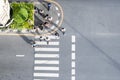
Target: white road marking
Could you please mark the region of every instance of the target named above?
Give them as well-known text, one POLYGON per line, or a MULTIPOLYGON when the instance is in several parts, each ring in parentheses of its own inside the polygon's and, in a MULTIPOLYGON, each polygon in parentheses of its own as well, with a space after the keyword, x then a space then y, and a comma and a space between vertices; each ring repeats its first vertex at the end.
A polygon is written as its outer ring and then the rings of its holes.
POLYGON ((36 80, 46 80, 44 79, 33 79, 36 80))
POLYGON ((36 66, 35 65, 34 70, 50 70, 55 71, 59 71, 59 67, 42 67, 36 66))
POLYGON ((59 58, 59 54, 35 54, 35 58, 59 58))
POLYGON ((59 50, 59 48, 36 48, 35 46, 35 51, 45 51, 47 52, 51 51, 58 52, 59 50))
POLYGON ((40 45, 59 45, 59 42, 55 41, 57 42, 49 42, 49 44, 46 43, 48 42, 44 41, 40 42, 41 41, 35 41, 36 44, 40 45))
POLYGON ((71 50, 72 52, 71 57, 72 63, 71 61, 71 66, 72 70, 71 68, 71 73, 72 77, 71 75, 71 80, 75 80, 75 63, 76 65, 75 60, 75 49, 76 51, 75 46, 76 48, 75 44, 76 40, 75 35, 72 35, 71 42, 72 42, 72 46, 71 50))
POLYGON ((72 75, 75 75, 75 69, 72 69, 72 75))
MULTIPOLYGON (((36 34, 35 39, 39 39, 40 37, 41 36, 37 35, 36 34)), ((41 37, 46 38, 44 36, 41 37)))
POLYGON ((72 44, 72 51, 75 51, 75 44, 72 44))
POLYGON ((75 43, 76 40, 75 35, 72 35, 72 43, 75 43))
POLYGON ((59 61, 57 60, 35 60, 34 63, 37 64, 59 64, 59 61))
POLYGON ((58 17, 60 17, 60 13, 56 13, 58 14, 58 17))
POLYGON ((50 26, 50 29, 54 29, 55 28, 54 24, 51 28, 50 26))
POLYGON ((53 36, 49 36, 49 38, 54 39, 59 39, 59 37, 53 36))
POLYGON ((54 8, 57 10, 59 10, 59 8, 57 7, 54 8))
POLYGON ((59 74, 57 73, 34 73, 34 75, 32 76, 37 77, 59 77, 59 74))
POLYGON ((71 79, 74 80, 75 80, 75 76, 72 76, 71 79))
POLYGON ((75 68, 75 61, 72 61, 72 68, 75 68))
POLYGON ((59 22, 59 20, 58 20, 54 23, 58 24, 59 22))
MULTIPOLYGON (((46 36, 49 37, 51 39, 58 39, 60 38, 56 38, 56 36, 46 36)), ((35 35, 35 39, 39 39, 41 37, 37 35, 36 37, 35 35)), ((45 38, 45 37, 44 36, 44 38, 45 38)))
POLYGON ((45 80, 43 79, 33 79, 36 80, 45 80))
POLYGON ((16 55, 16 57, 24 57, 26 55, 16 55))
POLYGON ((74 59, 75 61, 75 53, 72 53, 72 57, 71 55, 73 61, 74 59))

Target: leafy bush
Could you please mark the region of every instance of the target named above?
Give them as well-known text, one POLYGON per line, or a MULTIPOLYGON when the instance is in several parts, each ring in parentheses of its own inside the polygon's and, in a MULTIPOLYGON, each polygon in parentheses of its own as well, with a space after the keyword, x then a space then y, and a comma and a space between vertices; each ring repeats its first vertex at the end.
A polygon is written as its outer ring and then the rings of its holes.
POLYGON ((32 29, 34 24, 34 17, 33 19, 34 15, 34 5, 31 3, 20 2, 20 3, 13 2, 12 4, 11 2, 11 7, 13 11, 13 16, 12 17, 14 20, 12 24, 11 23, 10 28, 15 29, 21 30, 24 29, 32 29))

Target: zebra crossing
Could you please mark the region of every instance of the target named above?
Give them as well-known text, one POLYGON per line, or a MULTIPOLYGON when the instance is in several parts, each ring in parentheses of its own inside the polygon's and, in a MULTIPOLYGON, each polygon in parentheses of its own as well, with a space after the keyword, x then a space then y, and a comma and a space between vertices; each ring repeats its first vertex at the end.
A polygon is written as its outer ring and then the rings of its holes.
POLYGON ((34 56, 34 67, 33 80, 51 80, 55 78, 58 78, 59 76, 59 47, 60 43, 59 42, 59 38, 54 36, 47 36, 52 40, 50 40, 48 45, 46 41, 39 41, 39 36, 35 36, 35 42, 37 46, 35 47, 34 48, 35 53, 34 56))

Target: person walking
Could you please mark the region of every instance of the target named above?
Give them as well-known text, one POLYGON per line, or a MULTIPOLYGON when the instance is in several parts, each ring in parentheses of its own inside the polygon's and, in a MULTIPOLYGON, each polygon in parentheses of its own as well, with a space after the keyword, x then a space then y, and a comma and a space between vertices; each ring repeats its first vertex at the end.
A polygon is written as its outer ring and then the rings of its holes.
POLYGON ((48 7, 48 11, 50 11, 51 5, 51 3, 47 3, 48 7))
POLYGON ((39 39, 40 41, 44 40, 44 37, 42 36, 41 35, 39 39))
POLYGON ((56 30, 54 36, 55 34, 56 38, 60 38, 60 36, 58 32, 56 30))
POLYGON ((44 22, 44 24, 42 25, 46 26, 44 27, 49 29, 50 27, 50 23, 48 22, 44 22))
POLYGON ((50 38, 48 37, 46 37, 45 40, 47 43, 48 44, 49 44, 50 38))
POLYGON ((32 47, 36 47, 37 45, 34 40, 32 46, 32 47))
POLYGON ((66 29, 64 28, 60 28, 60 30, 63 34, 64 35, 66 31, 66 29))

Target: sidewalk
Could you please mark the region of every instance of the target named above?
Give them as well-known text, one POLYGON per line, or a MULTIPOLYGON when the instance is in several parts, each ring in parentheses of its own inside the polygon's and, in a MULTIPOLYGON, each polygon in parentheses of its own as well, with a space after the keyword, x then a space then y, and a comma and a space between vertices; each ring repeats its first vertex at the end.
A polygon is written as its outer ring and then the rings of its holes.
MULTIPOLYGON (((44 13, 45 15, 48 14, 50 18, 51 16, 52 20, 53 21, 49 21, 50 25, 49 24, 49 28, 45 28, 44 26, 44 29, 38 32, 41 34, 43 34, 48 35, 53 33, 58 30, 61 25, 61 24, 63 20, 63 11, 61 11, 61 7, 58 6, 60 6, 57 2, 50 0, 52 1, 48 0, 46 1, 40 2, 34 2, 35 7, 40 10, 44 10, 44 13), (47 10, 48 4, 47 6, 48 1, 52 4, 51 5, 50 11, 47 10)), ((42 22, 48 21, 44 19, 46 18, 44 18, 38 13, 35 13, 34 17, 35 15, 34 19, 35 17, 35 26, 39 26, 42 22)))
MULTIPOLYGON (((39 9, 44 10, 44 14, 48 14, 52 19, 52 21, 50 21, 50 25, 49 28, 45 28, 45 26, 43 30, 39 31, 39 34, 38 35, 49 35, 53 33, 58 30, 62 23, 63 19, 63 12, 61 6, 56 2, 52 0, 46 0, 42 2, 35 1, 37 2, 33 2, 34 6, 38 8, 39 9), (47 2, 50 2, 51 4, 51 8, 49 12, 47 9, 47 2)), ((34 29, 30 30, 24 30, 18 31, 20 30, 5 29, 1 30, 0 28, 0 33, 1 35, 5 34, 8 35, 6 34, 10 35, 9 34, 15 35, 13 34, 19 34, 21 35, 24 34, 22 35, 26 34, 35 35, 36 34, 37 36, 37 34, 34 29)), ((36 13, 34 13, 34 26, 39 26, 41 23, 46 21, 40 14, 36 13)))

